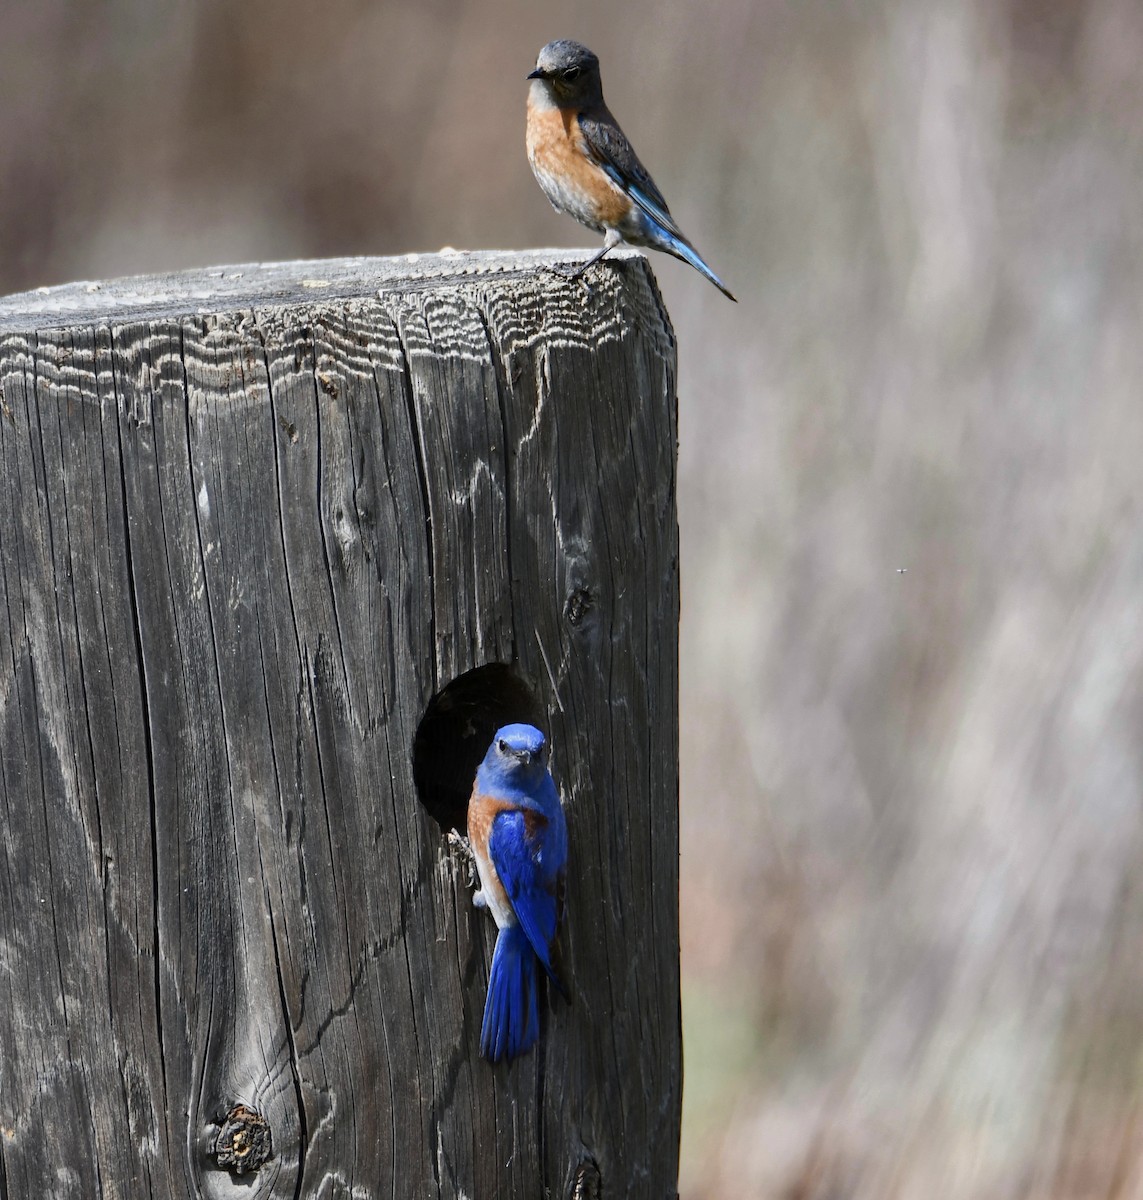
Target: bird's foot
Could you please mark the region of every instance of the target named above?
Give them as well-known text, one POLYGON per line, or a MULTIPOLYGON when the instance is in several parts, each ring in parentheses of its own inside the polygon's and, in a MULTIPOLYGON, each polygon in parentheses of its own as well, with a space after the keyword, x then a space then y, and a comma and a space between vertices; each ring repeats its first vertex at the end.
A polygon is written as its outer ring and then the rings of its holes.
POLYGON ((589 296, 594 296, 594 290, 585 276, 585 272, 590 263, 585 263, 574 267, 569 264, 554 264, 546 265, 543 269, 550 273, 558 276, 571 282, 578 281, 589 296))
POLYGON ((468 874, 466 886, 471 887, 475 885, 477 878, 476 860, 469 839, 454 829, 448 832, 446 840, 451 850, 456 853, 464 860, 468 874))

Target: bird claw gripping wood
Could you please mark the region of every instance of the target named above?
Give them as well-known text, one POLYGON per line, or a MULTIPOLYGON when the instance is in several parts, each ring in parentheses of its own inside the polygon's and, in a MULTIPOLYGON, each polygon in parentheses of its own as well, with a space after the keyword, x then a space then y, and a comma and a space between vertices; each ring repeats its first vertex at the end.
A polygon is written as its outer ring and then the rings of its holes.
POLYGON ((573 266, 569 264, 547 264, 543 269, 549 273, 569 282, 578 282, 590 298, 595 296, 595 292, 584 273, 591 262, 587 262, 578 266, 573 266))
POLYGON ((451 851, 459 855, 464 861, 467 873, 466 885, 469 889, 477 884, 476 860, 468 838, 462 835, 456 829, 450 829, 447 835, 447 842, 451 851))

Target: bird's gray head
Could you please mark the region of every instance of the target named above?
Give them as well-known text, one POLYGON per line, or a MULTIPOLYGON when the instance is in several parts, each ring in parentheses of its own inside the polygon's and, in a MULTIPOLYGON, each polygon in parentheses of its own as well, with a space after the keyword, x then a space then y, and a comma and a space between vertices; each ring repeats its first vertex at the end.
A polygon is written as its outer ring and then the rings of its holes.
POLYGON ((586 47, 572 40, 560 39, 548 43, 539 53, 535 68, 527 77, 539 82, 533 86, 542 88, 562 107, 583 107, 603 101, 598 57, 586 47))

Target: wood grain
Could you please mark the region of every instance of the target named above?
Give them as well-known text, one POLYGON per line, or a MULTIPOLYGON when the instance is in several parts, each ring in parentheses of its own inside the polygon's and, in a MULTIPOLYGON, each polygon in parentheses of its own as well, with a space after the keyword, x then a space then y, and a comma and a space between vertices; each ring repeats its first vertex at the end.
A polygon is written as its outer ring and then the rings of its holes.
POLYGON ((10 502, 0 535, 0 1191, 14 1197, 521 1197, 569 1195, 577 1172, 598 1170, 605 1195, 661 1198, 675 1195, 681 1087, 677 907, 677 557, 673 333, 646 263, 622 254, 592 273, 590 289, 539 269, 538 256, 455 255, 249 267, 53 290, 0 300, 0 478, 10 502), (492 662, 512 663, 545 712, 573 848, 565 952, 574 973, 575 1003, 552 1011, 538 1052, 492 1069, 477 1053, 493 926, 471 903, 466 866, 416 797, 413 740, 429 699, 459 674, 492 662), (274 1154, 257 1172, 233 1175, 212 1155, 220 1124, 240 1104, 269 1122, 274 1154))

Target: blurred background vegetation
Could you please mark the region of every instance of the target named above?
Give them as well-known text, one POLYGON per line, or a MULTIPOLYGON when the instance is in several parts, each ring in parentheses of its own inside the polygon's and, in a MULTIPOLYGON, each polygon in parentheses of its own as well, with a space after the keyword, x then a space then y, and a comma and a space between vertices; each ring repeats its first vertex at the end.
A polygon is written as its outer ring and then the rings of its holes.
POLYGON ((542 199, 523 152, 524 77, 547 39, 575 36, 601 55, 606 95, 689 235, 742 300, 736 308, 681 263, 653 259, 680 343, 680 516, 683 536, 682 907, 686 1056, 683 1198, 1143 1197, 1143 80, 1143 4, 1136 0, 591 0, 558 9, 548 0, 324 0, 0 1, 0 291, 194 265, 437 249, 598 244, 542 199))

